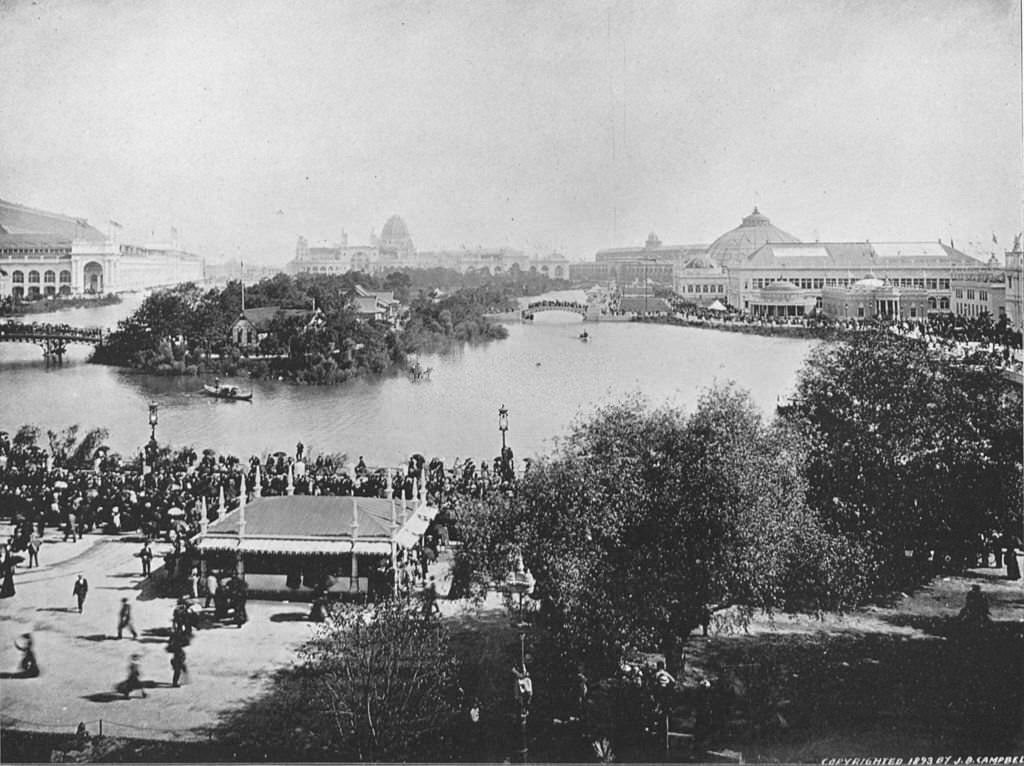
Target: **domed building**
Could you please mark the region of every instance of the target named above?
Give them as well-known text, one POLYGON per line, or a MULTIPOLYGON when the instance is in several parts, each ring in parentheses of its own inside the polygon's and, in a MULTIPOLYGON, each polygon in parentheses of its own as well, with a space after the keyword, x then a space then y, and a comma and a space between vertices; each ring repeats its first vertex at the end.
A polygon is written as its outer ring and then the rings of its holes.
POLYGON ((726 267, 748 256, 767 243, 799 243, 799 239, 773 225, 767 217, 759 212, 756 205, 751 214, 743 218, 739 226, 721 235, 708 248, 707 254, 715 263, 726 267))
POLYGON ((835 319, 852 320, 897 319, 924 319, 930 312, 949 310, 949 303, 946 297, 936 298, 926 287, 903 284, 897 279, 891 281, 870 275, 845 286, 826 286, 822 290, 820 311, 823 315, 835 319))
POLYGON ((377 242, 382 262, 386 262, 390 260, 404 261, 415 256, 415 248, 407 226, 403 219, 397 215, 392 215, 385 223, 377 242))

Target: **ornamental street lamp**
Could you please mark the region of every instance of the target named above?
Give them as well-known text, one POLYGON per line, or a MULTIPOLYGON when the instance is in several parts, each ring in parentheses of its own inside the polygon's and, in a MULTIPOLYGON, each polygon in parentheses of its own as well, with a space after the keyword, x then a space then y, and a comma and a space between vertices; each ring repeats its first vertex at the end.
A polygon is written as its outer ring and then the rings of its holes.
POLYGON ((506 586, 511 596, 518 595, 518 608, 519 628, 527 627, 529 623, 525 620, 525 611, 524 598, 533 592, 536 582, 534 576, 525 566, 521 553, 517 551, 514 562, 513 568, 506 577, 506 586))
POLYGON ((499 427, 502 437, 502 454, 504 454, 506 447, 506 433, 508 429, 508 411, 503 403, 498 411, 499 421, 499 427))
POLYGON ((506 584, 510 594, 519 596, 519 622, 517 626, 520 630, 521 650, 520 665, 514 668, 514 696, 519 707, 519 723, 520 745, 517 762, 526 764, 528 756, 528 746, 527 725, 533 693, 533 684, 526 664, 525 647, 526 630, 529 626, 524 613, 524 597, 533 591, 536 580, 525 566, 521 553, 517 551, 513 566, 506 579, 506 584))
POLYGON ((154 462, 158 448, 155 433, 156 426, 158 425, 158 404, 152 401, 148 406, 148 421, 151 428, 151 435, 148 446, 150 454, 150 463, 154 462))

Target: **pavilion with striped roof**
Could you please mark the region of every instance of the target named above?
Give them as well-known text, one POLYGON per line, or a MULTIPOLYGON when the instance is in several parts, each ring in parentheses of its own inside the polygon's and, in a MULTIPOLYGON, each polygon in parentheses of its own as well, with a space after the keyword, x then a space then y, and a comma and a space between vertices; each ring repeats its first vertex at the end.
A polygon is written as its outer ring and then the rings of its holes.
POLYGON ((326 581, 332 592, 358 594, 393 590, 395 581, 384 574, 398 572, 398 557, 418 543, 439 510, 428 503, 421 487, 412 498, 387 499, 370 497, 294 495, 255 497, 203 527, 194 540, 204 571, 238 571, 251 591, 300 593, 312 591, 326 581))

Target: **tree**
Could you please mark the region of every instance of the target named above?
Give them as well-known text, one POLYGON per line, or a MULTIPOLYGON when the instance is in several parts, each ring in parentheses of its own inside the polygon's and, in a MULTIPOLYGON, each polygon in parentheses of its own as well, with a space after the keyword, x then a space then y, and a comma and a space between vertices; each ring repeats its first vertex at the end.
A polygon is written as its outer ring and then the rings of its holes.
POLYGON ((393 601, 379 604, 370 611, 352 606, 338 608, 329 621, 320 624, 314 637, 302 652, 312 682, 307 705, 322 716, 322 726, 331 731, 335 760, 387 761, 422 760, 438 747, 452 712, 445 695, 455 677, 455 664, 448 645, 448 634, 439 621, 409 602, 393 601))
POLYGON ((32 425, 23 425, 18 430, 13 438, 12 443, 13 447, 22 450, 28 450, 36 446, 41 430, 38 426, 32 425))
POLYGON ((906 551, 922 554, 934 549, 963 564, 983 532, 1009 525, 1019 529, 1022 458, 1020 403, 993 367, 969 366, 934 354, 922 343, 885 333, 866 333, 844 342, 819 346, 810 355, 787 415, 806 443, 810 502, 833 530, 866 547, 873 557, 872 586, 879 592, 905 587, 927 573, 906 551))
POLYGON ((478 591, 508 573, 511 555, 518 549, 537 580, 536 592, 558 635, 576 655, 608 667, 618 662, 625 646, 662 650, 670 667, 677 662, 681 642, 717 608, 734 607, 741 619, 755 609, 840 606, 857 598, 849 566, 857 557, 843 559, 844 541, 830 538, 804 503, 804 483, 796 445, 781 440, 778 432, 764 425, 748 394, 726 387, 707 391, 690 417, 668 407, 650 411, 637 399, 604 407, 575 426, 552 455, 533 464, 513 496, 503 495, 463 507, 460 517, 464 538, 457 565, 473 579, 478 591))

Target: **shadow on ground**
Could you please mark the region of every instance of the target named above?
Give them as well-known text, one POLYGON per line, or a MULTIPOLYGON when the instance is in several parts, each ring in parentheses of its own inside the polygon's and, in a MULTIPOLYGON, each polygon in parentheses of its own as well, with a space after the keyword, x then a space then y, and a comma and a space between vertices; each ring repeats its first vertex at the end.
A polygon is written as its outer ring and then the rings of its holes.
POLYGON ((717 681, 726 696, 729 714, 723 725, 723 742, 753 757, 816 759, 839 755, 861 755, 862 751, 850 751, 851 742, 871 743, 864 746, 896 755, 938 751, 952 753, 1009 753, 1024 733, 1024 626, 1017 623, 995 623, 984 629, 968 629, 955 618, 899 614, 882 617, 893 626, 915 628, 917 635, 883 633, 787 634, 709 639, 691 659, 700 672, 717 681), (842 752, 831 750, 838 742, 842 752))
POLYGON ((304 612, 300 613, 296 612, 283 612, 271 615, 270 620, 273 622, 305 622, 309 620, 308 613, 304 612))

